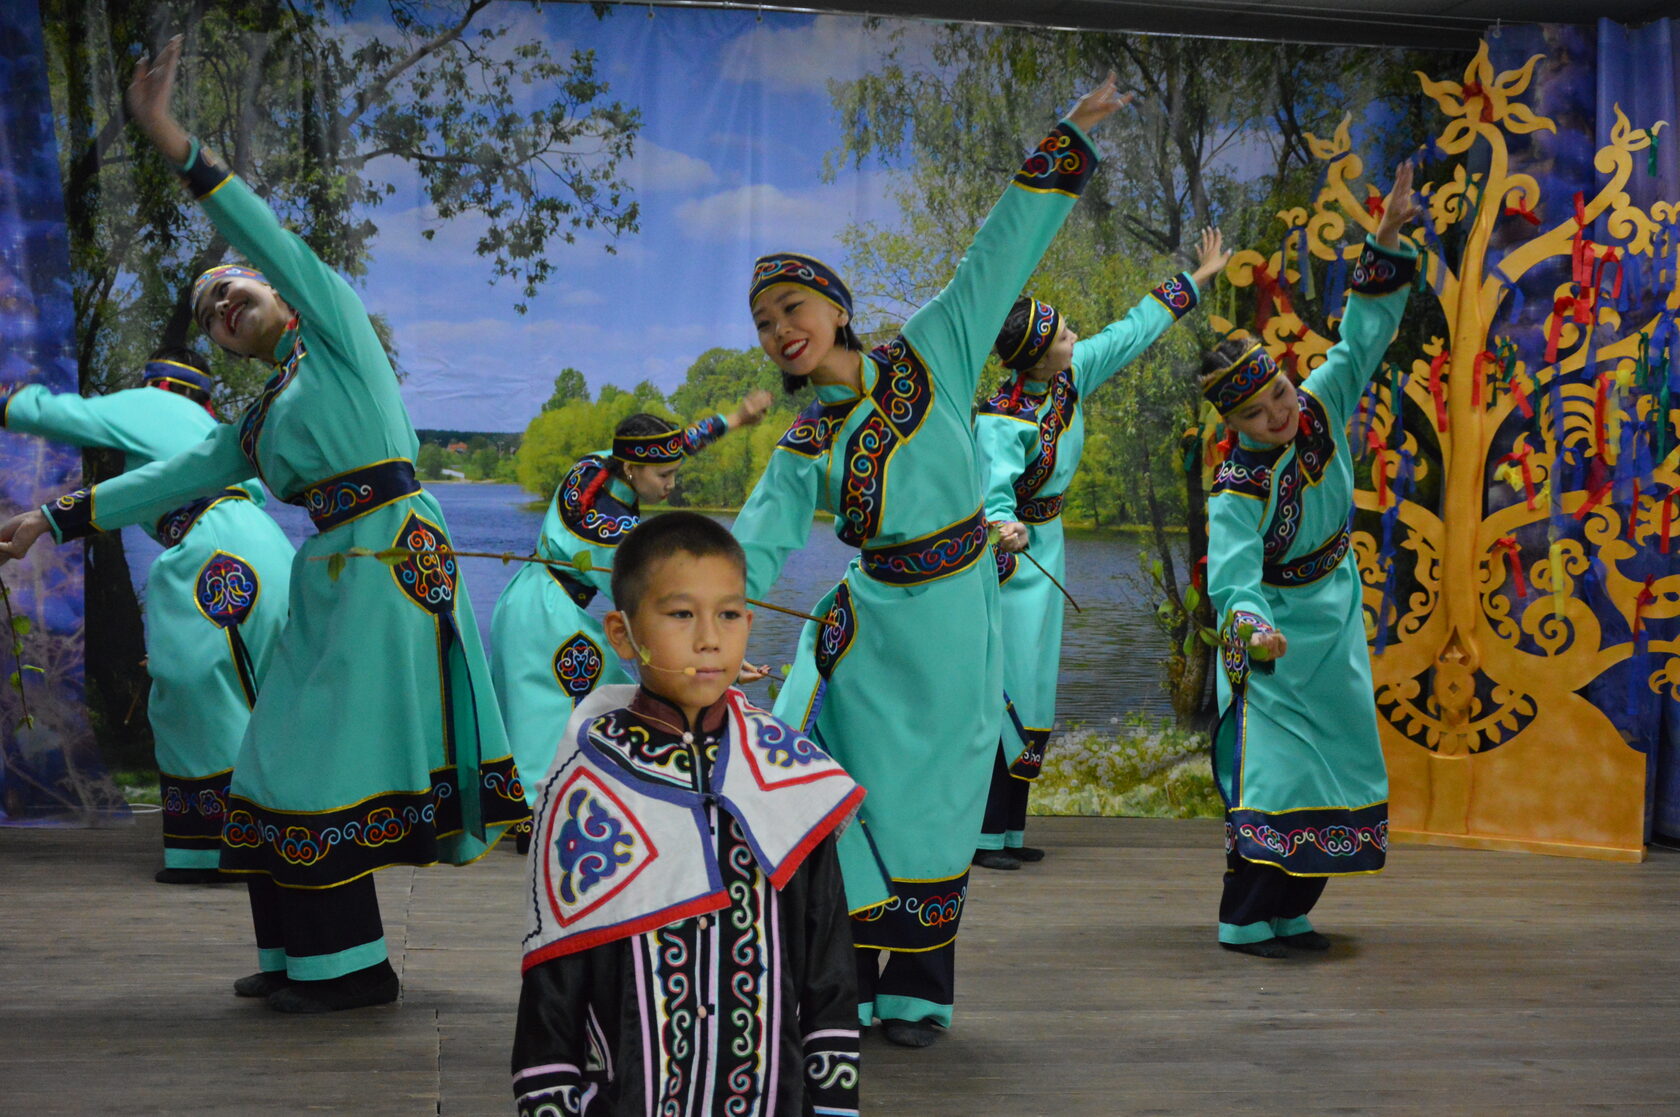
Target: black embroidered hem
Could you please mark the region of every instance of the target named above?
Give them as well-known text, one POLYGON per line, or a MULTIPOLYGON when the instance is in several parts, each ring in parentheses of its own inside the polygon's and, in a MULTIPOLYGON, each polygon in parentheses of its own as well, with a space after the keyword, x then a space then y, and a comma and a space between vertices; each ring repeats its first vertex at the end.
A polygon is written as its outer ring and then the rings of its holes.
POLYGON ((1226 849, 1245 861, 1273 865, 1293 875, 1312 876, 1376 872, 1384 867, 1388 842, 1388 804, 1383 802, 1357 808, 1328 807, 1271 813, 1249 809, 1228 810, 1226 817, 1226 849))
POLYGON ((1022 728, 1021 733, 1024 744, 1023 752, 1009 765, 1009 774, 1016 778, 1030 781, 1037 780, 1040 776, 1050 734, 1050 729, 1028 729, 1022 728))
POLYGON ((552 579, 578 607, 585 608, 592 602, 598 592, 596 588, 573 577, 559 568, 544 565, 544 568, 552 579))
POLYGON ((232 768, 196 779, 159 772, 162 806, 164 843, 167 848, 214 851, 220 848, 227 805, 228 790, 232 768))
POLYGON ((925 881, 891 880, 892 897, 884 903, 852 915, 852 928, 855 945, 860 948, 920 952, 939 948, 955 940, 965 902, 969 875, 966 870, 959 876, 945 880, 925 881))
POLYGON ((1013 179, 1013 184, 1035 191, 1063 193, 1075 197, 1080 195, 1094 173, 1098 160, 1094 151, 1076 127, 1065 123, 1057 125, 1026 160, 1013 179))
POLYGON ((50 504, 41 506, 54 527, 60 543, 87 537, 102 531, 93 521, 93 490, 83 488, 57 498, 50 504))
POLYGON ((421 491, 412 463, 402 458, 364 466, 309 485, 286 499, 287 503, 304 506, 318 532, 325 533, 395 501, 421 491))
POLYGON ((1417 270, 1417 257, 1388 250, 1367 242, 1350 275, 1350 291, 1367 296, 1382 296, 1398 291, 1413 281, 1417 270))
POLYGON ((994 548, 994 557, 1000 586, 1006 584, 1015 575, 1019 568, 1018 556, 1014 553, 1004 551, 998 548, 994 548))
POLYGON ((1065 494, 1058 494, 1049 497, 1035 498, 1019 503, 1017 507, 1017 516, 1021 522, 1031 524, 1041 524, 1049 522, 1061 515, 1063 509, 1065 494))
POLYGON ((1181 273, 1162 283, 1151 292, 1152 296, 1173 315, 1174 320, 1181 318, 1195 308, 1199 301, 1197 289, 1193 281, 1181 273))

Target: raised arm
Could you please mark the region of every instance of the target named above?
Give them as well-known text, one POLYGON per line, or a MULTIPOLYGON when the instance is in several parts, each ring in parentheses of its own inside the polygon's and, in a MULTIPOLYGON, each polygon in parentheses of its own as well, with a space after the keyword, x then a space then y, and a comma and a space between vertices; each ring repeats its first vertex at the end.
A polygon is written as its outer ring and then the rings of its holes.
POLYGON ((283 228, 269 207, 235 176, 217 164, 172 115, 171 103, 181 50, 181 36, 175 36, 155 60, 142 56, 126 94, 131 118, 181 177, 219 232, 260 271, 284 299, 328 337, 340 337, 347 331, 373 331, 359 298, 336 272, 326 266, 300 238, 283 228))
POLYGON ((1417 268, 1417 251, 1411 243, 1400 239, 1399 230, 1419 212, 1412 190, 1412 165, 1407 161, 1397 169, 1393 185, 1383 201, 1383 215, 1377 230, 1369 237, 1351 273, 1349 305, 1340 327, 1341 338, 1303 384, 1343 425, 1352 418, 1362 392, 1377 369, 1398 328, 1417 268))
POLYGON ((976 389, 982 363, 1014 301, 1093 174, 1099 158, 1085 133, 1131 99, 1117 93, 1112 72, 1028 157, 986 219, 946 287, 908 320, 902 333, 928 363, 938 385, 966 400, 976 389))
POLYGON ((1200 241, 1197 267, 1192 272, 1182 272, 1158 285, 1124 317, 1112 323, 1093 337, 1081 339, 1074 347, 1072 367, 1076 386, 1083 398, 1139 356, 1173 324, 1199 305, 1202 291, 1223 269, 1230 257, 1219 230, 1210 228, 1203 231, 1200 241))
POLYGON ((775 583, 788 556, 806 545, 817 505, 817 486, 820 481, 817 457, 808 456, 792 448, 813 407, 800 417, 771 454, 770 461, 730 529, 746 552, 748 595, 762 598, 775 583))

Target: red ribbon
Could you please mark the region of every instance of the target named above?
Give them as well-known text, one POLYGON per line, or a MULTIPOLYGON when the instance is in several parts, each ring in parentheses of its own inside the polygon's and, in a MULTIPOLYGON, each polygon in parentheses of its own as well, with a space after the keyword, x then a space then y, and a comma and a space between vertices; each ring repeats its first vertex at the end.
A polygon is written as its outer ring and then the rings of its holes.
POLYGON ((1498 354, 1485 350, 1477 354, 1474 364, 1472 387, 1472 405, 1481 408, 1482 400, 1484 376, 1484 363, 1491 363, 1497 367, 1499 362, 1498 354))
POLYGON ((1383 441, 1374 430, 1368 430, 1366 438, 1367 446, 1374 454, 1374 470, 1379 510, 1386 508, 1388 491, 1387 462, 1383 441))
POLYGON ((1644 627, 1643 611, 1655 602, 1656 598, 1653 587, 1655 575, 1647 575, 1644 580, 1643 585, 1636 599, 1632 630, 1635 635, 1641 634, 1644 627))
POLYGON ((1555 364, 1558 358, 1558 353, 1561 337, 1561 331, 1566 315, 1575 304, 1576 300, 1573 296, 1561 296, 1555 300, 1553 313, 1548 331, 1545 359, 1548 364, 1555 364))
POLYGON ((1517 403, 1518 408, 1525 418, 1532 419, 1534 412, 1525 390, 1517 379, 1512 379, 1510 386, 1510 390, 1517 403))
POLYGON ((1448 429, 1448 419, 1445 396, 1446 387, 1441 373, 1451 353, 1444 346, 1442 352, 1432 359, 1428 372, 1430 394, 1434 401, 1438 431, 1445 433, 1448 429))
POLYGON ((1594 414, 1594 453, 1602 462, 1606 455, 1608 396, 1610 374, 1606 372, 1598 376, 1595 391, 1594 414))
POLYGON ((1611 491, 1614 482, 1606 481, 1590 495, 1572 517, 1578 521, 1582 521, 1611 491))
POLYGON ((1519 467, 1524 488, 1526 505, 1529 510, 1535 510, 1536 493, 1533 483, 1533 477, 1529 459, 1534 449, 1526 443, 1522 443, 1515 449, 1500 459, 1502 463, 1516 463, 1519 467))
POLYGON ((1507 535, 1496 541, 1495 550, 1503 552, 1508 561, 1514 588, 1518 596, 1526 598, 1528 591, 1521 564, 1518 542, 1514 536, 1507 535))
POLYGON ((1371 192, 1364 201, 1364 206, 1370 216, 1381 218, 1386 210, 1383 198, 1379 193, 1371 192))
POLYGON ((1287 291, 1281 286, 1277 277, 1272 276, 1266 264, 1256 264, 1253 270, 1254 284, 1259 293, 1256 310, 1256 328, 1263 331, 1274 312, 1291 313, 1292 308, 1287 291))
POLYGON ((1525 199, 1505 205, 1503 212, 1505 216, 1516 216, 1522 218, 1532 225, 1538 227, 1541 223, 1541 219, 1532 209, 1528 207, 1525 199))
POLYGON ((1612 289, 1607 293, 1613 298, 1620 298, 1623 276, 1623 265, 1618 250, 1614 247, 1608 247, 1602 257, 1595 262, 1591 285, 1595 293, 1602 292, 1602 279, 1609 265, 1614 265, 1614 280, 1612 289))
POLYGON ((1493 118, 1491 100, 1486 93, 1481 83, 1477 81, 1469 81, 1462 86, 1462 92, 1466 109, 1473 99, 1480 99, 1482 103, 1480 118, 1482 122, 1491 122, 1493 118))

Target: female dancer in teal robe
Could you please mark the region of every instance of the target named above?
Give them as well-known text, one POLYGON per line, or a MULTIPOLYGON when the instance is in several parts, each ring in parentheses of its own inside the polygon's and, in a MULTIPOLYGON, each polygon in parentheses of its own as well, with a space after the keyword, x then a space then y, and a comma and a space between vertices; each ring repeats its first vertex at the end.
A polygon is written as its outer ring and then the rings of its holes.
POLYGON ((1038 778, 1054 719, 1062 640, 1064 596, 1051 579, 1065 582, 1062 500, 1079 466, 1085 437, 1084 400, 1199 303, 1201 289, 1222 270, 1229 258, 1217 229, 1202 234, 1196 271, 1166 279, 1122 318, 1089 339, 1080 339, 1052 306, 1024 296, 1017 301, 998 336, 994 351, 1016 376, 979 407, 975 430, 985 461, 987 519, 999 527, 997 554, 1004 646, 1004 685, 1011 709, 996 758, 975 865, 1013 870, 1044 857, 1043 851, 1023 844, 1030 786, 1038 778), (1033 561, 1017 556, 1024 549, 1033 561))
POLYGON ((1203 393, 1240 439, 1219 471, 1209 499, 1209 593, 1224 634, 1213 767, 1226 808, 1226 869, 1217 940, 1227 948, 1272 959, 1288 956, 1288 949, 1325 950, 1331 943, 1307 919, 1329 876, 1381 871, 1387 848, 1387 779, 1377 726, 1358 570, 1347 558, 1354 472, 1345 429, 1396 331, 1416 268, 1416 253, 1398 231, 1416 213, 1409 162, 1398 170, 1379 224, 1353 269, 1340 340, 1298 388, 1277 367, 1259 341, 1232 338, 1204 358, 1203 393))
POLYGON ((670 494, 681 462, 731 431, 758 423, 773 399, 762 389, 749 394, 730 416, 713 415, 684 430, 653 414, 634 414, 617 425, 612 449, 583 456, 560 482, 544 518, 535 554, 540 558, 572 562, 587 550, 591 570, 581 571, 527 563, 509 582, 495 605, 491 629, 493 680, 527 802, 533 806, 575 703, 604 683, 633 682, 607 643, 601 622, 585 610, 598 593, 610 593, 611 558, 621 540, 640 522, 640 501, 662 501, 670 494))
MULTIPOLYGON (((293 548, 276 523, 261 508, 265 498, 254 480, 249 480, 193 501, 140 526, 164 547, 149 569, 146 586, 145 645, 152 686, 148 701, 163 808, 164 867, 155 878, 161 883, 207 883, 222 879, 217 868, 230 778, 273 643, 285 621, 293 548)), ((218 425, 209 409, 212 384, 197 356, 185 349, 165 349, 151 355, 139 387, 91 398, 32 385, 0 389, 0 427, 81 447, 102 447, 123 452, 125 471, 170 457, 201 440, 218 425)))
POLYGON ((831 511, 839 538, 860 552, 815 612, 827 622, 808 624, 774 713, 817 739, 870 792, 859 821, 841 838, 841 855, 859 960, 861 1023, 882 1019, 892 1042, 925 1047, 952 1014, 954 944, 1002 720, 1002 650, 998 632, 996 567, 986 553, 987 534, 971 415, 980 368, 1009 307, 1092 174, 1097 157, 1084 132, 1123 104, 1110 76, 1057 127, 1017 172, 944 291, 908 319, 898 337, 865 355, 851 331, 851 297, 840 278, 819 261, 793 252, 765 256, 756 265, 749 298, 761 345, 791 386, 814 382, 818 398, 789 428, 733 527, 749 558, 749 593, 763 597, 791 552, 806 543, 816 508, 831 511))
POLYGON ((236 354, 273 360, 276 373, 237 425, 219 427, 194 448, 0 524, 0 559, 17 558, 48 528, 61 541, 148 520, 257 472, 271 492, 307 508, 319 531, 299 551, 292 573, 289 619, 274 650, 233 776, 221 866, 249 876, 260 971, 234 983, 238 995, 264 997, 279 1012, 318 1012, 391 1002, 400 992, 387 955, 371 873, 384 866, 472 861, 527 811, 490 686, 488 669, 454 557, 436 553, 450 544, 439 505, 415 480, 412 462, 419 446, 385 351, 357 296, 240 181, 217 165, 168 112, 181 43, 177 37, 154 63, 142 60, 127 96, 132 118, 184 178, 216 228, 257 270, 225 264, 200 276, 193 293, 195 319, 213 341, 236 354), (354 548, 416 551, 393 567, 379 561, 313 562, 354 548))

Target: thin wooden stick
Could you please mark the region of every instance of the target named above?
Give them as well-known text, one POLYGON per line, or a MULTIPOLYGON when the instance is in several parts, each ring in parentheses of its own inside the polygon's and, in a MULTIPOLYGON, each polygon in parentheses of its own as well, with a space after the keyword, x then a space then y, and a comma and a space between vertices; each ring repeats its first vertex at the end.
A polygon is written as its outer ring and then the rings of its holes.
POLYGON ((1031 556, 1027 550, 1024 549, 1016 553, 1027 559, 1052 582, 1078 613, 1083 611, 1077 602, 1059 581, 1031 556))
MULTIPOLYGON (((412 558, 428 554, 495 559, 504 562, 523 562, 576 570, 580 569, 573 563, 565 560, 551 560, 532 555, 518 555, 510 552, 498 553, 456 550, 447 546, 433 551, 404 551, 395 548, 382 552, 353 549, 347 552, 312 557, 310 561, 329 561, 336 557, 365 557, 385 559, 397 555, 412 558)), ((746 601, 752 605, 823 624, 838 627, 838 622, 797 610, 749 597, 746 601)), ((586 572, 612 573, 610 567, 590 566, 586 572)))

